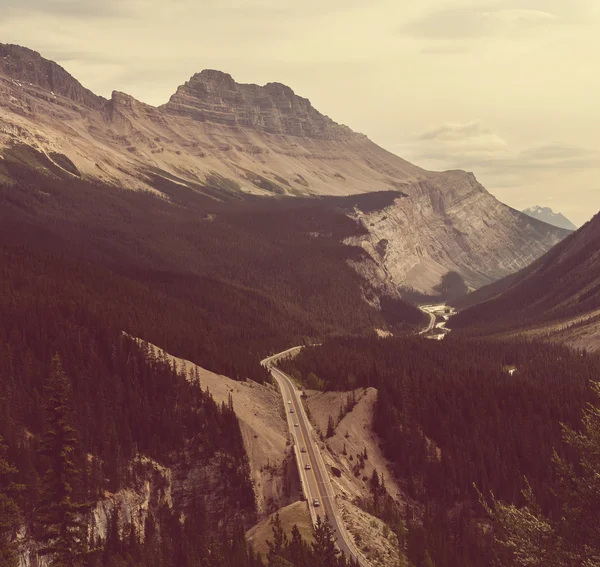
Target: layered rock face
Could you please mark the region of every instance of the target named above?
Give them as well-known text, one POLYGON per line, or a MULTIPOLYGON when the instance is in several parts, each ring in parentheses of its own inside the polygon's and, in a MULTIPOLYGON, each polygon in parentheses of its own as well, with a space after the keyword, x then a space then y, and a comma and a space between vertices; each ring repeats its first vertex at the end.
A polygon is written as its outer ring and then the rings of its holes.
POLYGON ((0 44, 0 74, 12 79, 24 86, 36 86, 49 91, 53 94, 62 96, 86 107, 99 110, 105 103, 105 99, 96 95, 84 87, 59 65, 42 57, 39 53, 29 49, 15 45, 5 44, 0 44))
POLYGON ((0 153, 23 143, 48 156, 65 155, 83 177, 128 189, 152 191, 169 200, 163 184, 176 184, 181 200, 186 190, 193 196, 209 185, 205 198, 220 200, 218 191, 230 191, 262 196, 343 196, 400 189, 407 196, 384 210, 354 211, 353 216, 363 224, 370 235, 355 242, 369 252, 371 258, 355 267, 394 294, 398 287, 410 287, 429 294, 447 272, 456 270, 472 288, 480 286, 526 266, 565 236, 565 232, 530 218, 501 204, 466 172, 430 173, 379 147, 362 134, 358 134, 316 111, 307 99, 297 96, 290 88, 276 82, 262 86, 236 83, 230 75, 214 70, 202 71, 178 88, 167 104, 157 108, 116 91, 108 101, 89 92, 60 66, 23 47, 0 45, 0 153))
POLYGON ((512 273, 535 260, 546 251, 548 246, 559 242, 568 232, 562 233, 543 223, 531 223, 518 212, 504 205, 490 195, 472 174, 452 170, 413 185, 406 191, 407 196, 396 199, 392 205, 381 210, 364 213, 357 209, 354 216, 368 229, 368 235, 352 239, 349 243, 360 246, 368 252, 372 261, 357 266, 370 279, 391 283, 398 288, 411 289, 428 294, 436 294, 435 288, 446 273, 454 271, 461 275, 470 288, 474 289, 512 273))
POLYGON ((186 83, 179 87, 168 103, 162 107, 166 112, 195 119, 234 127, 247 128, 273 133, 295 136, 306 136, 321 139, 348 139, 364 137, 353 132, 350 128, 336 123, 313 108, 309 100, 298 96, 288 87, 279 83, 269 83, 264 86, 236 83, 230 75, 216 70, 206 70, 196 74, 186 83))

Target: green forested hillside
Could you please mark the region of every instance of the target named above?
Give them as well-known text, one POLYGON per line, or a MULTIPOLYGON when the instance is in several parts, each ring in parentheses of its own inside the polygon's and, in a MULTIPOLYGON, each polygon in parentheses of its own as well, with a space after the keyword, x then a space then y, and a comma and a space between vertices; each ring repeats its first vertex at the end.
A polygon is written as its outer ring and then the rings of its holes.
MULTIPOLYGON (((0 267, 0 434, 6 447, 5 460, 16 467, 11 479, 0 478, 0 494, 7 491, 11 481, 23 485, 13 496, 20 510, 15 519, 36 539, 43 542, 46 534, 55 543, 56 533, 67 534, 61 526, 73 516, 67 512, 65 496, 75 512, 87 513, 96 501, 123 488, 133 488, 147 480, 147 468, 133 459, 143 455, 186 476, 190 460, 208 475, 214 466, 222 471, 217 489, 227 512, 195 506, 189 521, 197 525, 214 526, 206 534, 206 545, 201 549, 189 550, 189 559, 199 560, 208 553, 208 542, 221 532, 231 534, 254 521, 254 498, 239 426, 233 408, 217 405, 209 395, 185 380, 167 362, 122 333, 114 311, 94 293, 94 285, 103 287, 102 273, 78 272, 47 257, 39 260, 17 249, 2 249, 0 267)), ((146 522, 146 534, 155 529, 161 548, 141 550, 133 534, 127 541, 140 555, 140 564, 171 565, 173 549, 182 549, 186 527, 174 531, 172 525, 194 500, 202 501, 206 496, 200 487, 186 499, 177 501, 174 509, 153 506, 146 522)), ((108 564, 121 545, 112 540, 87 558, 87 564, 108 564)), ((74 536, 60 537, 64 555, 75 561, 74 536)), ((78 547, 96 548, 96 543, 83 540, 78 547)))
MULTIPOLYGON (((273 201, 250 198, 242 202, 222 191, 219 201, 161 178, 161 189, 173 198, 170 202, 156 196, 99 185, 49 170, 31 149, 20 147, 17 155, 7 154, 2 165, 11 183, 0 184, 0 244, 23 246, 17 254, 33 255, 43 263, 44 255, 57 256, 65 270, 74 270, 75 280, 83 276, 91 301, 96 301, 112 312, 121 328, 212 370, 236 377, 249 377, 262 381, 265 376, 258 363, 263 354, 312 338, 347 333, 364 333, 378 327, 419 324, 423 316, 418 310, 398 300, 385 301, 383 313, 364 301, 376 293, 346 262, 362 254, 362 250, 342 245, 342 239, 362 230, 339 210, 355 204, 355 199, 291 200, 273 201)), ((374 203, 385 202, 385 195, 374 194, 374 203)))
POLYGON ((521 493, 527 478, 545 512, 554 517, 560 514, 560 502, 553 495, 554 478, 551 465, 554 451, 568 461, 572 454, 562 440, 562 422, 578 427, 582 406, 591 398, 589 383, 600 375, 600 357, 571 351, 562 347, 523 342, 462 341, 450 338, 440 342, 421 339, 337 339, 316 347, 306 348, 294 360, 282 362, 282 368, 304 380, 312 373, 329 389, 341 390, 362 386, 375 386, 379 392, 373 425, 408 499, 407 510, 409 533, 403 540, 409 559, 418 567, 427 565, 427 553, 438 567, 479 567, 492 564, 491 533, 486 528, 486 515, 479 502, 478 490, 485 494, 491 492, 500 500, 521 505, 524 501, 521 493))
MULTIPOLYGON (((239 425, 232 405, 217 405, 208 393, 191 383, 163 358, 121 331, 129 310, 148 314, 134 318, 134 324, 153 326, 155 317, 169 328, 185 314, 179 310, 164 318, 151 309, 161 296, 150 293, 144 286, 89 265, 48 255, 37 256, 20 247, 3 247, 0 252, 0 511, 10 513, 10 522, 0 518, 0 557, 3 567, 16 557, 15 531, 23 525, 28 544, 43 553, 47 541, 55 565, 174 567, 205 565, 209 567, 258 567, 264 564, 246 545, 243 534, 256 520, 254 494, 239 425), (89 540, 85 534, 95 526, 89 515, 95 504, 120 490, 144 491, 144 484, 157 473, 147 458, 170 470, 174 485, 171 504, 158 501, 162 488, 150 496, 148 516, 141 525, 113 513, 105 540, 89 540)), ((292 533, 274 536, 275 545, 269 566, 280 556, 294 560, 295 567, 346 567, 346 562, 334 552, 331 530, 321 525, 315 532, 316 543, 312 548, 292 533)), ((166 481, 158 476, 159 487, 166 481)))

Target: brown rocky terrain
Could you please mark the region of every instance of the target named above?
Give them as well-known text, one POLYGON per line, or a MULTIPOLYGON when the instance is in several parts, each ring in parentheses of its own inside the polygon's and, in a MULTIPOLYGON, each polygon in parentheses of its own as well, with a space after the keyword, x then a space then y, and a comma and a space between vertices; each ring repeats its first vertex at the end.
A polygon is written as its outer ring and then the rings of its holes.
POLYGON ((321 452, 328 467, 337 469, 340 475, 332 474, 331 479, 346 528, 355 539, 360 550, 373 566, 405 565, 405 557, 399 555, 397 542, 394 534, 384 527, 384 523, 356 505, 358 500, 370 498, 369 481, 374 471, 383 478, 388 492, 401 506, 404 502, 403 495, 392 474, 390 465, 383 455, 380 446, 381 441, 373 432, 372 425, 374 408, 377 398, 377 390, 373 387, 357 389, 354 393, 357 404, 339 420, 341 407, 346 404, 351 392, 309 392, 306 404, 316 430, 324 439, 321 452), (334 421, 334 434, 329 438, 325 438, 330 416, 334 421), (365 449, 367 453, 367 459, 363 460, 365 449), (359 463, 363 463, 363 467, 357 469, 359 463))
POLYGON ((47 155, 49 159, 72 175, 128 189, 161 192, 161 178, 192 193, 202 193, 217 201, 235 195, 290 196, 338 196, 385 191, 401 191, 407 196, 382 210, 356 210, 352 214, 370 234, 355 242, 369 252, 371 260, 355 267, 374 282, 393 290, 402 285, 429 294, 447 271, 457 271, 473 289, 526 266, 563 238, 567 232, 542 224, 500 203, 469 174, 461 171, 430 173, 379 147, 368 138, 334 122, 284 85, 272 82, 264 86, 238 84, 226 73, 209 70, 196 74, 161 107, 153 107, 116 91, 108 101, 88 91, 62 68, 30 50, 16 46, 0 45, 0 159, 3 149, 24 143, 47 155))

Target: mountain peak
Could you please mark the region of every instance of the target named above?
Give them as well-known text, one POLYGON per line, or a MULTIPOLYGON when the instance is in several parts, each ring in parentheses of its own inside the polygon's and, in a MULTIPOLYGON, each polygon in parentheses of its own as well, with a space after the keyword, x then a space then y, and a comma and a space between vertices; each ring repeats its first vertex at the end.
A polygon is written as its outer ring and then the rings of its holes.
POLYGON ((556 213, 549 207, 545 207, 536 205, 523 210, 522 212, 530 217, 535 218, 553 226, 573 231, 577 229, 576 225, 575 225, 561 213, 556 213))
POLYGON ((214 69, 205 69, 200 72, 193 75, 190 81, 208 82, 212 82, 216 84, 229 85, 235 84, 235 81, 231 75, 222 71, 214 69))
POLYGON ((237 83, 231 75, 217 70, 207 69, 193 75, 189 81, 179 87, 176 92, 162 108, 170 113, 191 118, 195 120, 273 133, 324 139, 345 139, 365 136, 355 133, 346 126, 340 125, 316 110, 308 99, 296 95, 290 87, 278 82, 273 82, 262 85, 237 83))
POLYGON ((28 48, 17 45, 0 43, 0 74, 18 82, 20 86, 36 86, 69 99, 78 104, 95 109, 101 108, 106 101, 84 87, 62 67, 56 63, 42 57, 39 53, 28 48))

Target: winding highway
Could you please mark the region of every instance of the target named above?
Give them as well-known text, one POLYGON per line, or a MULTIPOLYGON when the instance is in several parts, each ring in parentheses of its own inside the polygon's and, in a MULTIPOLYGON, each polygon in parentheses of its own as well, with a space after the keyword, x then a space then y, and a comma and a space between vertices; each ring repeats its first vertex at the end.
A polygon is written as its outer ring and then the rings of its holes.
MULTIPOLYGON (((293 442, 293 448, 302 486, 303 495, 306 499, 313 524, 315 524, 318 516, 327 516, 332 527, 337 546, 347 558, 356 560, 361 567, 369 567, 369 563, 357 548, 351 535, 346 531, 336 502, 336 498, 326 466, 319 447, 319 440, 306 415, 299 392, 291 378, 279 369, 274 366, 279 359, 292 355, 304 347, 293 347, 264 359, 261 364, 268 369, 279 387, 282 394, 288 425, 293 442)), ((436 325, 436 312, 444 311, 446 305, 434 305, 430 306, 421 306, 421 310, 429 316, 429 324, 418 334, 425 335, 433 331, 436 325)))
POLYGON ((306 415, 299 392, 290 377, 274 366, 277 360, 303 348, 296 347, 262 360, 262 364, 268 369, 280 388, 283 398, 289 429, 294 442, 294 450, 304 493, 313 523, 317 521, 317 516, 327 516, 332 527, 337 546, 347 558, 356 560, 361 567, 369 567, 368 562, 356 547, 352 537, 345 529, 335 498, 335 493, 331 484, 329 475, 318 445, 318 438, 306 415))

